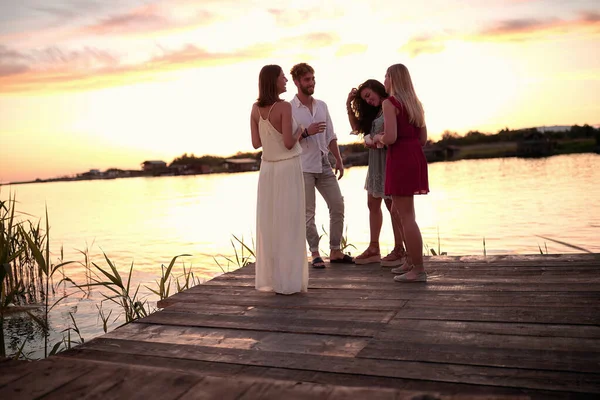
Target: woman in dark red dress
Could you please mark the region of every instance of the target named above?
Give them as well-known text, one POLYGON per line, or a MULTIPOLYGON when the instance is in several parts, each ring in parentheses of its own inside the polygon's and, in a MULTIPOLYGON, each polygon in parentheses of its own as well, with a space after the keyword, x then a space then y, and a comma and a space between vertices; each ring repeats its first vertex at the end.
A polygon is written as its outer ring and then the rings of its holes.
POLYGON ((424 110, 415 92, 408 69, 402 64, 395 64, 388 68, 384 83, 386 90, 391 96, 382 103, 384 118, 384 133, 376 136, 374 140, 388 146, 386 165, 385 194, 392 196, 392 213, 399 226, 403 227, 407 251, 410 256, 410 265, 404 265, 391 271, 398 274, 394 279, 400 282, 425 282, 427 278, 423 263, 422 249, 423 245, 421 233, 415 217, 414 202, 414 195, 425 194, 429 193, 427 162, 422 148, 427 140, 427 131, 424 118, 424 110))

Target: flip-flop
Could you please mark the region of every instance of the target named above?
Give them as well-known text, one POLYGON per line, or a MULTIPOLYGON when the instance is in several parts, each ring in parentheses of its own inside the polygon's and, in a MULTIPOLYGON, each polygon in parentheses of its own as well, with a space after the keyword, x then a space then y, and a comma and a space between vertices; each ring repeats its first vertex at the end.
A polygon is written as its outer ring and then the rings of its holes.
POLYGON ((318 269, 322 269, 326 267, 325 263, 321 257, 315 257, 312 261, 312 267, 318 269))
POLYGON ((347 254, 343 254, 345 255, 341 258, 339 259, 330 259, 330 263, 339 263, 354 264, 354 259, 350 256, 347 254))

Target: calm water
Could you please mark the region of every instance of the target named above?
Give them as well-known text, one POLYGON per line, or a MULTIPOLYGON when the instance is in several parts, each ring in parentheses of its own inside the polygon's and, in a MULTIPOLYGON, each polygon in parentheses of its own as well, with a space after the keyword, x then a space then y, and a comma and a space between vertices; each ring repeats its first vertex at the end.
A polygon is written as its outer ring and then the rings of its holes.
MULTIPOLYGON (((47 204, 50 223, 51 249, 56 259, 63 245, 66 260, 83 261, 79 250, 88 249, 94 261, 104 267, 103 250, 122 272, 134 263, 134 282, 141 285, 142 292, 150 293, 143 285, 153 286, 163 264, 168 264, 173 256, 186 253, 193 255, 185 258, 186 267, 191 265, 197 277, 204 280, 221 273, 212 256, 217 256, 226 270, 228 265, 220 255, 231 256, 234 250, 230 242, 234 234, 250 245, 254 237, 257 172, 250 173, 126 179, 32 184, 1 188, 0 196, 7 199, 9 190, 16 193, 20 211, 42 217, 47 204)), ((578 250, 538 237, 543 236, 580 246, 593 252, 600 252, 600 154, 582 154, 529 160, 513 158, 436 163, 429 166, 431 194, 416 197, 415 206, 425 246, 454 255, 482 255, 484 237, 487 254, 539 254, 539 246, 550 253, 570 253, 578 250)), ((357 255, 369 242, 368 212, 364 187, 366 167, 348 168, 340 183, 346 204, 347 240, 357 247, 352 253, 357 255)), ((58 332, 70 324, 69 312, 73 312, 84 338, 88 340, 102 332, 94 304, 102 297, 96 290, 89 298, 73 295, 56 308, 52 320, 53 328, 58 332)), ((394 246, 389 216, 385 210, 381 241, 383 253, 394 246)), ((328 226, 326 204, 318 197, 317 226, 328 226)), ((80 282, 83 278, 82 269, 75 264, 66 272, 80 282)), ((13 322, 10 329, 22 336, 29 328, 13 322)), ((63 336, 54 332, 51 343, 63 336)), ((320 248, 328 248, 325 237, 320 248)))

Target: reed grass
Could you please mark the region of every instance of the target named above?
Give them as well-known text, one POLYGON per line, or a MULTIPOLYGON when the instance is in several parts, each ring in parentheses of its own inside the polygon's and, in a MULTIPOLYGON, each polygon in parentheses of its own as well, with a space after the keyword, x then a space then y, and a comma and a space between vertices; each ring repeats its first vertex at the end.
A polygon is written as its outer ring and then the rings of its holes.
MULTIPOLYGON (((72 261, 63 261, 58 264, 52 264, 50 256, 50 227, 47 206, 45 212, 45 221, 46 225, 44 247, 40 248, 38 244, 24 229, 22 225, 18 226, 22 235, 25 239, 28 247, 34 258, 39 270, 39 276, 43 278, 44 289, 43 296, 44 305, 43 310, 44 310, 43 321, 36 317, 29 311, 26 312, 41 326, 44 331, 44 356, 48 357, 48 337, 50 328, 48 318, 49 312, 58 304, 71 294, 66 294, 61 297, 50 305, 49 301, 51 284, 50 283, 55 273, 64 266, 72 263, 72 261)), ((38 233, 39 231, 39 223, 38 225, 38 233)), ((64 277, 61 282, 65 279, 64 277)))
MULTIPOLYGON (((156 280, 157 289, 153 289, 147 286, 145 287, 160 298, 161 301, 169 297, 170 290, 172 282, 172 278, 171 274, 176 261, 178 257, 192 256, 189 254, 184 254, 173 257, 168 267, 161 265, 161 277, 157 282, 156 280)), ((190 283, 190 276, 192 284, 195 280, 190 268, 186 272, 184 264, 184 283, 182 286, 179 282, 179 277, 176 278, 178 292, 180 292, 188 288, 190 283)))
POLYGON ((222 272, 226 273, 230 272, 230 266, 234 265, 237 269, 248 265, 256 261, 256 251, 254 238, 251 239, 251 247, 246 243, 244 241, 243 234, 239 239, 236 235, 232 235, 230 242, 234 252, 234 256, 227 256, 223 255, 213 256, 213 259, 222 272), (227 262, 226 269, 223 266, 219 260, 219 258, 227 262))
MULTIPOLYGON (((346 228, 341 238, 340 245, 340 250, 345 253, 346 252, 351 255, 351 253, 348 249, 352 248, 356 250, 357 249, 355 245, 350 242, 348 238, 348 230, 346 225, 346 228)), ((321 227, 322 233, 319 237, 319 243, 323 237, 329 237, 329 235, 327 231, 323 225, 321 227)), ((330 256, 330 252, 320 249, 320 253, 327 254, 327 256, 330 256)))
POLYGON ((48 212, 46 208, 46 230, 41 230, 39 221, 36 226, 29 221, 23 222, 17 219, 16 204, 16 195, 9 194, 8 200, 0 201, 0 356, 6 357, 6 348, 4 340, 4 325, 5 315, 9 312, 24 310, 44 331, 44 355, 47 356, 48 334, 48 312, 66 296, 61 297, 50 306, 49 299, 50 290, 54 291, 54 286, 51 282, 55 272, 71 262, 62 262, 55 265, 50 261, 48 212), (41 303, 44 313, 41 318, 35 315, 24 306, 41 303))
POLYGON ((484 259, 487 255, 486 248, 486 244, 485 237, 483 237, 483 253, 484 259))

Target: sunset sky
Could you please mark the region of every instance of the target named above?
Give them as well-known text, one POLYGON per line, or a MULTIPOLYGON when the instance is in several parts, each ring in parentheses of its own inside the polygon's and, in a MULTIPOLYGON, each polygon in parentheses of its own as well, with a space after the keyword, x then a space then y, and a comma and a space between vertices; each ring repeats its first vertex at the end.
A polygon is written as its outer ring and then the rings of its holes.
MULTIPOLYGON (((244 0, 102 0, 0 0, 0 183, 77 174, 92 169, 138 169, 144 160, 159 159, 169 162, 181 154, 229 156, 239 151, 252 151, 248 116, 257 92, 258 72, 264 64, 279 63, 287 74, 296 62, 308 62, 316 69, 315 97, 327 101, 340 143, 354 142, 345 113, 345 99, 350 89, 370 77, 383 81, 386 68, 393 63, 403 62, 411 72, 417 93, 424 105, 429 133, 434 141, 447 129, 463 134, 472 129, 495 134, 501 128, 600 123, 600 2, 596 0, 425 0, 421 1, 389 0, 264 1, 244 0)), ((285 97, 288 101, 296 91, 291 79, 285 97)))

